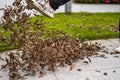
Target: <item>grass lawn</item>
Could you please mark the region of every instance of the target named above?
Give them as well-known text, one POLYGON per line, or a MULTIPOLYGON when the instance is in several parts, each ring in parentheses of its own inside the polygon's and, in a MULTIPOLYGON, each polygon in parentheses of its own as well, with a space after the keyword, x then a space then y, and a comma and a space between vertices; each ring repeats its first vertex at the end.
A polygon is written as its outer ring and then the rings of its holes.
MULTIPOLYGON (((48 18, 44 16, 34 17, 30 20, 27 21, 29 22, 34 26, 35 21, 38 20, 38 22, 41 22, 42 19, 44 24, 45 22, 44 28, 47 30, 51 30, 49 31, 55 30, 59 30, 65 32, 70 35, 71 35, 76 38, 78 38, 82 40, 88 39, 89 40, 100 39, 117 38, 119 34, 118 27, 119 25, 120 13, 76 13, 68 14, 58 13, 60 14, 55 14, 55 17, 52 19, 48 18)), ((9 46, 2 45, 2 42, 0 42, 0 51, 8 49, 9 46)), ((5 36, 9 34, 7 32, 7 34, 5 36)), ((1 30, 3 29, 0 29, 0 31, 1 30)), ((1 35, 1 31, 0 32, 1 35)))
POLYGON ((77 37, 81 39, 91 39, 89 40, 97 39, 101 39, 114 38, 118 37, 118 31, 117 33, 119 22, 120 13, 93 13, 95 14, 91 13, 75 13, 67 15, 60 13, 62 14, 56 14, 54 18, 55 19, 51 19, 41 16, 43 17, 34 17, 31 21, 31 23, 35 24, 34 23, 35 21, 39 19, 41 20, 42 18, 47 24, 46 23, 45 28, 49 30, 53 29, 53 30, 57 29, 55 30, 60 30, 72 35, 75 37, 77 37))

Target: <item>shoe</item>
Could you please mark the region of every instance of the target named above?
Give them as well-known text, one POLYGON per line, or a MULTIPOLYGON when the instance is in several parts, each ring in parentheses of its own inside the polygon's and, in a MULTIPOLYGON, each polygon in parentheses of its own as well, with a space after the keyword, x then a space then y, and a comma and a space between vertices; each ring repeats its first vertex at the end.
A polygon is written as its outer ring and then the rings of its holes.
POLYGON ((29 7, 31 7, 39 12, 44 15, 48 17, 53 18, 54 16, 54 9, 52 9, 52 7, 50 5, 48 0, 37 0, 37 2, 33 2, 32 0, 26 0, 26 4, 27 3, 29 7))
POLYGON ((119 47, 115 49, 115 52, 120 53, 120 47, 119 47))

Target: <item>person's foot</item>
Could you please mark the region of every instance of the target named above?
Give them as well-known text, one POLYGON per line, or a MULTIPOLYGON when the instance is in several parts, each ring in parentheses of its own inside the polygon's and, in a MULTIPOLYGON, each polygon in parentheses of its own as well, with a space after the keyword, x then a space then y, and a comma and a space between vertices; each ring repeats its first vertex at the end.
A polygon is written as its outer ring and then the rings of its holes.
POLYGON ((37 0, 37 2, 33 2, 32 0, 26 0, 26 2, 29 6, 38 11, 44 15, 48 17, 53 18, 54 16, 54 8, 53 10, 49 3, 49 0, 37 0))
POLYGON ((120 47, 119 47, 115 49, 115 52, 120 53, 120 47))

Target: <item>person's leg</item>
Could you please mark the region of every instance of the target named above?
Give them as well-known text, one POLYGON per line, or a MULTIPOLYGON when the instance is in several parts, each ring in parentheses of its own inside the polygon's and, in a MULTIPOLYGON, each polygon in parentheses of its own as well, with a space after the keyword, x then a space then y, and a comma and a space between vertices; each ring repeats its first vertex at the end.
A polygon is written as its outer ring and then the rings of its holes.
POLYGON ((60 6, 68 2, 69 1, 71 0, 49 0, 49 3, 51 7, 55 10, 59 8, 59 6, 60 6))

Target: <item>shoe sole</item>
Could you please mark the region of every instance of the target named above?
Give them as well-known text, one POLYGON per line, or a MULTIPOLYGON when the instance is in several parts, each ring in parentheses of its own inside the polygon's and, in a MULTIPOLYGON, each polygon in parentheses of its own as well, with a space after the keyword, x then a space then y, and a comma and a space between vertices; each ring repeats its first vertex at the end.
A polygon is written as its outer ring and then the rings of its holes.
POLYGON ((27 1, 27 0, 26 1, 26 3, 33 7, 33 9, 37 10, 37 11, 46 16, 50 18, 54 18, 50 16, 45 13, 43 8, 42 5, 39 4, 39 6, 35 6, 38 4, 34 4, 34 2, 30 0, 27 1))

